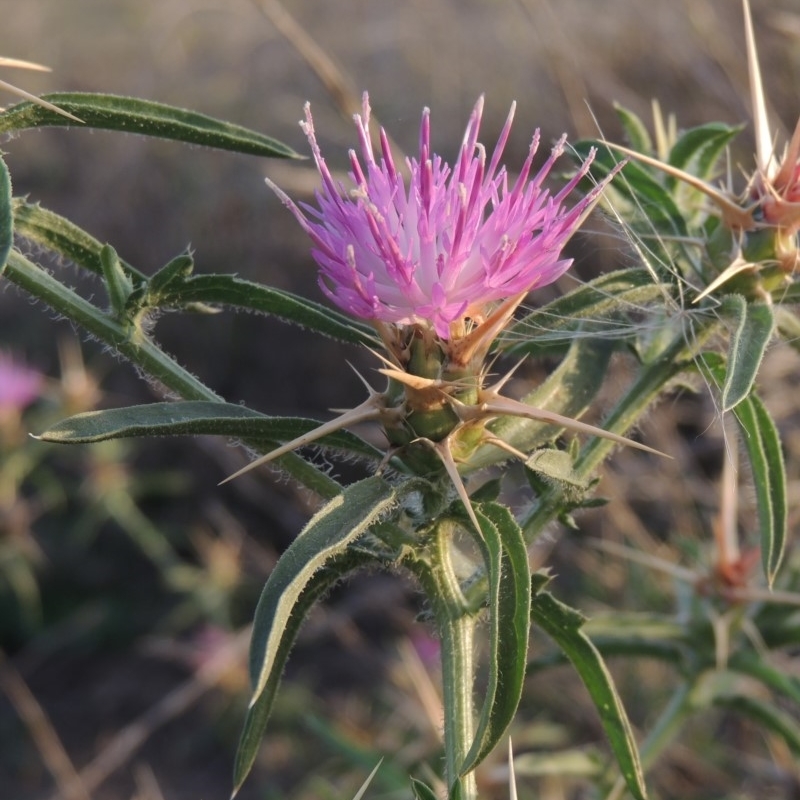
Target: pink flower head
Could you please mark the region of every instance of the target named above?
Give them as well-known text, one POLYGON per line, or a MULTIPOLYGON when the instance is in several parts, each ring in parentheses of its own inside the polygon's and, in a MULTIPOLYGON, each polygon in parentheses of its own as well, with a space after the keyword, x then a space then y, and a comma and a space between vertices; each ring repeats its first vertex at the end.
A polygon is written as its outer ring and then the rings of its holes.
POLYGON ((515 106, 511 109, 487 168, 485 148, 477 142, 484 98, 478 99, 468 123, 458 158, 452 168, 430 149, 430 110, 423 110, 418 159, 408 159, 409 182, 396 170, 385 131, 380 130, 381 158, 376 160, 369 134, 370 103, 364 94, 362 115, 355 116, 362 158, 350 151, 352 189, 348 190, 334 181, 317 144, 309 104, 303 126, 324 185, 316 194, 318 209, 304 204, 302 210, 279 189, 270 184, 314 241, 313 256, 319 265, 321 290, 339 307, 356 317, 401 325, 414 324, 430 325, 441 339, 451 339, 451 324, 469 318, 481 321, 496 302, 551 283, 568 269, 572 261, 562 257, 562 250, 601 191, 602 185, 571 207, 565 207, 565 199, 587 172, 594 154, 555 196, 542 186, 556 159, 565 151, 566 136, 557 142, 544 166, 533 177, 530 172, 540 139, 537 130, 518 178, 509 189, 508 175, 500 160, 510 132, 515 106))
POLYGON ((764 218, 767 223, 784 230, 793 237, 800 229, 800 122, 799 120, 779 166, 771 156, 766 165, 760 165, 759 175, 755 181, 755 197, 760 200, 764 218))
POLYGON ((20 411, 39 397, 44 377, 39 373, 14 361, 8 356, 0 352, 0 411, 14 409, 20 411))

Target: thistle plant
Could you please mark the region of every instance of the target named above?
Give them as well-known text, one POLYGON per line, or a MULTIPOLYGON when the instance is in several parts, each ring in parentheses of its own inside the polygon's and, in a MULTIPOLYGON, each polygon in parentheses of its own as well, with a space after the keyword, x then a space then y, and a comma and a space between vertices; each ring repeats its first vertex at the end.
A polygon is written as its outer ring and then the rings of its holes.
MULTIPOLYGON (((476 103, 453 165, 431 151, 430 112, 423 111, 417 158, 395 160, 383 129, 373 144, 368 97, 355 121, 359 151, 351 151, 349 185, 337 182, 322 156, 308 105, 302 125, 322 182, 314 204, 297 203, 275 184, 269 183, 310 238, 324 304, 229 275, 194 275, 192 255, 183 253, 148 275, 66 219, 13 194, 5 171, 0 211, 3 276, 114 349, 179 400, 75 415, 40 434, 47 441, 70 443, 146 435, 211 434, 238 439, 257 457, 234 476, 268 462, 317 495, 320 508, 277 562, 255 611, 250 660, 252 692, 234 768, 234 795, 253 768, 290 650, 311 607, 349 573, 376 566, 405 573, 423 591, 427 619, 441 643, 443 756, 436 787, 411 776, 416 799, 477 797, 476 769, 503 739, 517 711, 526 677, 568 659, 585 683, 609 740, 615 765, 592 766, 597 796, 646 798, 645 772, 691 716, 716 705, 748 717, 800 753, 800 727, 773 698, 800 703, 800 684, 771 661, 772 653, 797 642, 798 571, 785 565, 788 500, 779 431, 758 394, 756 378, 765 350, 776 337, 796 338, 797 209, 799 132, 777 160, 764 127, 753 36, 750 54, 760 144, 756 172, 740 194, 710 184, 739 129, 715 122, 677 134, 656 114, 655 139, 630 111, 619 109, 629 146, 559 140, 537 170, 538 132, 515 179, 502 164, 515 107, 490 151, 479 141, 483 102, 476 103), (629 437, 650 406, 679 381, 711 393, 722 417, 738 427, 757 502, 762 579, 748 569, 753 559, 740 544, 734 501, 737 477, 731 469, 722 475, 714 563, 678 571, 674 613, 586 619, 551 593, 549 572, 531 570, 527 548, 556 523, 579 524, 581 510, 601 502, 594 495, 600 468, 615 448, 633 446, 660 460, 655 450, 629 437), (378 377, 363 378, 367 399, 329 421, 270 416, 225 401, 161 350, 149 321, 162 309, 186 312, 213 305, 262 312, 373 351, 378 377), (563 247, 599 203, 627 235, 637 265, 602 275, 538 309, 521 311, 529 293, 554 282, 572 266, 563 247), (674 695, 640 749, 603 655, 657 656, 678 667, 674 695), (106 288, 107 306, 86 299, 13 246, 15 235, 94 274, 106 288), (624 353, 634 375, 599 426, 580 421, 605 386, 610 357, 624 353), (517 398, 506 389, 519 361, 558 357, 549 378, 517 398), (308 446, 364 464, 364 477, 345 485, 318 464, 308 446), (504 489, 515 469, 530 490, 526 504, 511 506, 504 489), (545 630, 558 653, 528 653, 532 625, 545 630), (381 428, 385 444, 376 446, 350 429, 367 421, 381 428), (576 160, 570 177, 553 181, 556 162, 568 153, 576 160)), ((269 137, 184 110, 128 98, 70 93, 19 104, 0 115, 0 132, 66 124, 63 112, 89 126, 137 132, 274 158, 296 158, 294 150, 269 137)))

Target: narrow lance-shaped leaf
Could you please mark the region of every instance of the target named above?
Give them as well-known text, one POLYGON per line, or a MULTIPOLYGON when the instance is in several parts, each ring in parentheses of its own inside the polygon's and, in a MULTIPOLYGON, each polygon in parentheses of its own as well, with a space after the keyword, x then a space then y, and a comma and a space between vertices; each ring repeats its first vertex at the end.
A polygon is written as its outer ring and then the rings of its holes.
MULTIPOLYGON (((722 123, 715 122, 702 125, 683 132, 669 153, 668 162, 671 166, 681 169, 699 178, 708 179, 716 176, 718 159, 727 146, 742 130, 742 126, 732 126, 722 123)), ((678 185, 678 179, 673 176, 667 176, 666 181, 669 186, 674 187, 678 185)))
POLYGON ((315 515, 278 561, 265 586, 256 609, 250 658, 250 668, 253 691, 251 706, 256 703, 268 684, 275 669, 283 630, 301 593, 316 572, 338 555, 392 507, 397 498, 395 490, 379 477, 371 477, 349 486, 315 515))
MULTIPOLYGON (((17 250, 11 249, 6 267, 5 275, 13 283, 87 331, 139 366, 143 371, 180 396, 192 399, 201 398, 215 403, 222 400, 194 376, 178 365, 148 338, 132 337, 122 325, 56 279, 47 271, 27 259, 17 250)), ((280 459, 279 466, 294 478, 323 497, 330 498, 339 494, 341 487, 334 479, 314 465, 294 454, 288 453, 280 459)))
POLYGON ((184 281, 174 281, 165 287, 161 302, 164 306, 197 303, 218 304, 266 313, 339 340, 372 346, 376 345, 377 339, 373 329, 323 305, 287 292, 228 275, 196 275, 184 281))
MULTIPOLYGON (((202 401, 174 401, 148 404, 82 413, 56 423, 37 437, 42 440, 57 443, 90 443, 121 438, 149 436, 191 435, 213 435, 274 442, 290 441, 318 427, 319 421, 289 417, 269 417, 242 406, 220 402, 202 401)), ((347 431, 338 431, 322 438, 315 444, 345 451, 349 453, 379 460, 383 457, 382 452, 359 437, 347 431)))
POLYGON ((637 747, 627 716, 610 674, 600 654, 581 629, 585 619, 580 613, 560 602, 547 592, 540 592, 533 597, 532 614, 534 622, 542 627, 565 653, 582 679, 598 711, 602 723, 629 790, 639 800, 645 800, 647 793, 637 747))
POLYGON ((743 442, 750 462, 757 502, 762 564, 767 581, 771 586, 776 576, 784 555, 787 537, 788 511, 786 474, 779 435, 774 422, 761 401, 755 394, 751 393, 749 397, 738 404, 735 413, 743 433, 743 442))
MULTIPOLYGON (((751 391, 735 408, 734 414, 742 432, 742 440, 749 460, 757 502, 762 562, 763 569, 768 582, 772 584, 782 561, 786 547, 788 518, 787 481, 780 439, 776 425, 758 397, 751 391)), ((714 353, 704 353, 697 361, 698 366, 708 379, 718 385, 725 377, 725 365, 721 355, 714 353)))
POLYGON ((368 557, 362 553, 346 553, 316 573, 305 587, 294 605, 282 631, 274 662, 274 667, 266 684, 256 702, 248 709, 236 754, 234 765, 234 788, 232 797, 237 794, 254 764, 269 718, 285 664, 302 625, 312 606, 319 600, 347 573, 366 563, 368 557))
MULTIPOLYGON (((66 218, 37 204, 29 203, 20 198, 14 198, 13 205, 15 230, 17 234, 87 270, 99 275, 103 273, 101 254, 103 244, 81 228, 66 218)), ((144 281, 146 276, 122 260, 121 266, 128 274, 144 281)))
POLYGON ((628 143, 632 149, 645 153, 649 153, 653 151, 653 146, 651 137, 645 125, 638 116, 628 109, 616 103, 614 106, 616 112, 628 138, 628 143))
MULTIPOLYGON (((124 131, 265 157, 292 158, 300 157, 293 149, 280 141, 238 125, 218 120, 203 114, 147 100, 104 94, 78 93, 51 93, 42 98, 81 119, 84 127, 124 131)), ((36 127, 69 125, 70 121, 62 115, 40 105, 25 101, 10 108, 0 115, 0 133, 36 127)))
MULTIPOLYGON (((198 304, 213 304, 265 313, 342 341, 373 346, 378 342, 373 329, 323 305, 288 292, 228 275, 206 275, 190 276, 191 268, 190 257, 183 253, 154 275, 149 284, 148 300, 158 307, 194 307, 198 304)), ((16 232, 39 245, 98 275, 104 274, 101 258, 103 244, 67 219, 36 204, 30 204, 17 198, 13 202, 16 232)), ((120 259, 121 268, 144 290, 148 276, 120 259)))
POLYGON ((759 698, 743 695, 722 695, 715 698, 713 704, 718 707, 723 707, 749 718, 772 733, 780 737, 789 747, 796 756, 800 756, 800 724, 795 717, 791 716, 778 708, 773 702, 766 701, 759 698))
POLYGON ((106 286, 113 313, 119 318, 123 318, 127 301, 133 289, 132 283, 129 277, 124 271, 116 251, 110 245, 106 245, 101 248, 100 259, 106 286))
POLYGON ((489 588, 487 602, 489 613, 489 672, 482 708, 473 743, 461 769, 462 776, 472 770, 494 749, 511 723, 518 708, 526 672, 530 619, 531 580, 526 547, 521 530, 508 509, 496 503, 485 503, 475 510, 481 526, 482 539, 480 543, 486 566, 489 588))
POLYGON ((750 392, 765 352, 773 333, 775 323, 772 311, 768 305, 760 303, 749 303, 740 295, 732 295, 726 299, 724 306, 737 320, 737 326, 729 347, 726 378, 722 393, 722 403, 723 411, 732 410, 750 392))
POLYGON ((439 800, 439 798, 435 791, 421 781, 415 778, 411 778, 411 784, 414 800, 439 800))
POLYGON ((2 275, 13 243, 13 232, 12 191, 9 173, 4 161, 0 157, 0 276, 2 275))

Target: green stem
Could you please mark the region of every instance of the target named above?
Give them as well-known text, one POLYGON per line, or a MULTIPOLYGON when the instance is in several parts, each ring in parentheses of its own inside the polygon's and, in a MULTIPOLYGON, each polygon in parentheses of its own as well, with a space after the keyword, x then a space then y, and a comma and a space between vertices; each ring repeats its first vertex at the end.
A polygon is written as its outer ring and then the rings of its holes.
POLYGON ((461 768, 472 745, 475 731, 473 700, 474 668, 474 640, 476 620, 471 614, 463 613, 457 618, 448 618, 440 624, 441 637, 445 754, 445 773, 447 785, 451 787, 452 797, 461 800, 471 800, 477 796, 477 789, 473 771, 461 778, 459 787, 455 787, 461 768))
POLYGON ((5 268, 4 277, 79 325, 92 335, 112 347, 126 358, 139 366, 156 380, 185 399, 218 401, 222 399, 167 355, 140 330, 131 325, 121 323, 101 310, 61 283, 48 273, 13 249, 5 268))
POLYGON ((474 740, 476 716, 474 702, 475 660, 475 633, 478 619, 465 598, 452 561, 453 535, 455 531, 455 522, 441 521, 438 526, 431 547, 425 558, 408 565, 417 576, 430 602, 440 637, 443 697, 443 732, 445 755, 445 778, 450 800, 476 800, 477 788, 473 771, 460 778, 461 771, 474 740))
MULTIPOLYGON (((84 329, 92 336, 110 346, 170 391, 187 400, 221 401, 223 399, 177 363, 154 343, 139 327, 127 320, 121 321, 101 310, 61 283, 50 274, 26 258, 16 250, 12 250, 2 274, 10 281, 84 329)), ((340 485, 312 465, 291 452, 275 461, 286 471, 304 485, 312 489, 325 499, 330 499, 342 491, 340 485)), ((246 443, 258 450, 258 443, 246 443)))

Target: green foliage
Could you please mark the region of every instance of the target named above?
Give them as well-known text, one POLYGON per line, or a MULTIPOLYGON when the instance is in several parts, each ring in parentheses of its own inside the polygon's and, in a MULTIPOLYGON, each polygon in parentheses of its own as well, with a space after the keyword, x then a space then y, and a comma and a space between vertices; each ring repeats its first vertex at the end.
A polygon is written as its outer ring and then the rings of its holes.
MULTIPOLYGON (((72 93, 43 94, 44 99, 82 120, 85 127, 134 133, 264 157, 285 158, 300 158, 296 152, 281 142, 238 125, 220 121, 199 113, 147 100, 104 94, 72 93)), ((26 101, 8 109, 0 115, 0 133, 50 126, 63 126, 76 127, 75 123, 55 112, 38 104, 26 101)))
POLYGON ((480 541, 489 585, 487 600, 489 615, 489 670, 482 708, 473 743, 460 770, 462 776, 471 770, 487 756, 500 741, 514 718, 522 693, 528 649, 528 637, 531 595, 531 583, 527 560, 527 552, 521 529, 507 508, 496 503, 485 503, 476 511, 481 527, 480 541))
POLYGON ((725 310, 730 309, 737 323, 735 332, 731 339, 727 361, 726 377, 722 392, 722 412, 733 410, 750 393, 766 349, 772 338, 775 326, 773 312, 770 306, 763 304, 749 303, 740 295, 729 295, 725 302, 725 310))
MULTIPOLYGON (((763 570, 770 585, 773 583, 783 558, 787 542, 788 507, 787 492, 787 481, 781 445, 777 427, 763 404, 755 394, 751 393, 736 405, 735 416, 743 434, 742 439, 749 461, 757 500, 763 570)), ((728 385, 728 376, 722 357, 715 353, 705 353, 700 362, 700 368, 716 386, 728 385)))
MULTIPOLYGON (((62 420, 38 435, 39 439, 61 444, 90 443, 114 439, 147 436, 194 435, 216 435, 275 444, 292 440, 315 429, 319 422, 292 417, 269 417, 242 406, 219 402, 197 401, 176 401, 87 412, 62 420)), ((354 455, 379 461, 383 455, 379 450, 348 431, 337 431, 318 440, 316 445, 333 448, 345 455, 354 455)))
POLYGON ((592 698, 629 790, 633 796, 642 800, 648 796, 637 747, 628 718, 607 667, 596 648, 582 630, 585 620, 583 615, 554 598, 549 592, 540 591, 533 597, 532 614, 534 622, 544 629, 564 652, 580 676, 592 698))
POLYGON ((10 175, 4 161, 0 157, 0 276, 2 276, 9 254, 13 245, 13 238, 14 234, 11 187, 10 175))
MULTIPOLYGON (((644 772, 654 752, 692 715, 720 706, 753 720, 800 752, 800 726, 772 700, 800 703, 800 683, 767 661, 766 650, 797 642, 800 634, 790 612, 763 598, 744 607, 747 585, 723 586, 723 563, 682 575, 681 614, 619 614, 592 622, 545 590, 546 576, 531 574, 527 546, 556 520, 576 526, 572 513, 604 501, 592 496, 600 466, 618 444, 593 435, 564 445, 557 425, 519 416, 468 417, 459 398, 446 411, 475 438, 474 452, 452 456, 449 439, 432 437, 419 461, 413 457, 416 440, 402 453, 376 447, 347 430, 334 430, 314 443, 339 456, 367 461, 374 475, 342 484, 304 455, 286 452, 274 463, 325 502, 278 561, 263 589, 255 614, 250 656, 252 694, 235 760, 234 795, 256 761, 287 659, 309 610, 338 582, 357 569, 402 567, 419 581, 442 643, 445 770, 451 800, 474 797, 474 771, 502 740, 517 713, 526 677, 557 663, 570 662, 589 691, 630 794, 646 799, 644 772), (678 686, 640 754, 620 695, 603 659, 610 656, 654 658, 681 671, 678 686), (512 453, 522 459, 532 499, 517 518, 506 504, 507 470, 497 468, 512 453), (559 649, 527 661, 531 623, 543 628, 559 649), (476 706, 475 632, 484 634, 488 645, 480 708, 476 706), (489 467, 495 471, 478 489, 460 482, 489 467)), ((675 380, 700 372, 738 422, 756 496, 763 571, 772 586, 787 553, 788 491, 778 428, 756 393, 758 372, 773 337, 797 337, 800 323, 786 305, 800 301, 794 280, 736 259, 731 235, 713 215, 698 185, 652 163, 632 158, 615 178, 607 196, 630 239, 637 266, 602 275, 509 325, 494 345, 496 356, 554 359, 548 378, 522 398, 530 406, 578 419, 604 395, 612 359, 624 354, 634 376, 605 416, 605 430, 624 437, 675 380)), ((182 252, 150 276, 123 260, 114 249, 54 212, 12 195, 9 175, 0 161, 0 262, 4 277, 130 361, 180 400, 77 414, 46 427, 39 439, 54 443, 92 443, 139 436, 211 435, 233 437, 262 454, 313 431, 318 423, 297 417, 271 417, 225 401, 163 351, 147 321, 163 310, 205 312, 223 308, 269 314, 345 343, 377 347, 382 341, 373 327, 302 297, 230 275, 195 275, 192 253, 182 252), (12 247, 15 234, 51 254, 70 261, 103 283, 108 307, 86 299, 43 266, 12 247)), ((298 154, 272 138, 192 112, 142 100, 104 95, 58 94, 46 98, 92 127, 138 133, 267 157, 296 158, 298 154)), ((721 155, 739 129, 720 124, 703 125, 680 134, 657 155, 646 127, 629 111, 619 108, 619 117, 634 149, 703 182, 717 177, 721 155)), ((0 113, 0 132, 67 124, 64 117, 30 102, 0 113)), ((567 748, 548 765, 604 783, 609 775, 598 755, 567 748)), ((402 401, 395 372, 376 418, 394 435, 415 411, 407 393, 402 401)), ((166 575, 174 575, 176 551, 149 528, 139 525, 137 542, 166 575)), ((601 142, 575 145, 580 159, 598 145, 592 180, 610 174, 619 158, 601 142)), ((768 253, 758 231, 743 236, 745 255, 768 253)), ((417 800, 433 800, 434 790, 414 779, 411 788, 417 800)), ((438 399, 442 384, 432 378, 414 390, 438 399)), ((424 354, 438 365, 441 351, 424 354)))
POLYGON ((253 692, 236 760, 234 785, 237 792, 252 767, 271 709, 286 659, 304 618, 314 601, 343 576, 345 570, 331 568, 339 558, 347 565, 346 552, 348 545, 362 535, 397 502, 397 494, 383 479, 375 477, 366 479, 347 488, 313 517, 279 561, 266 583, 256 610, 251 645, 250 670, 253 692))

